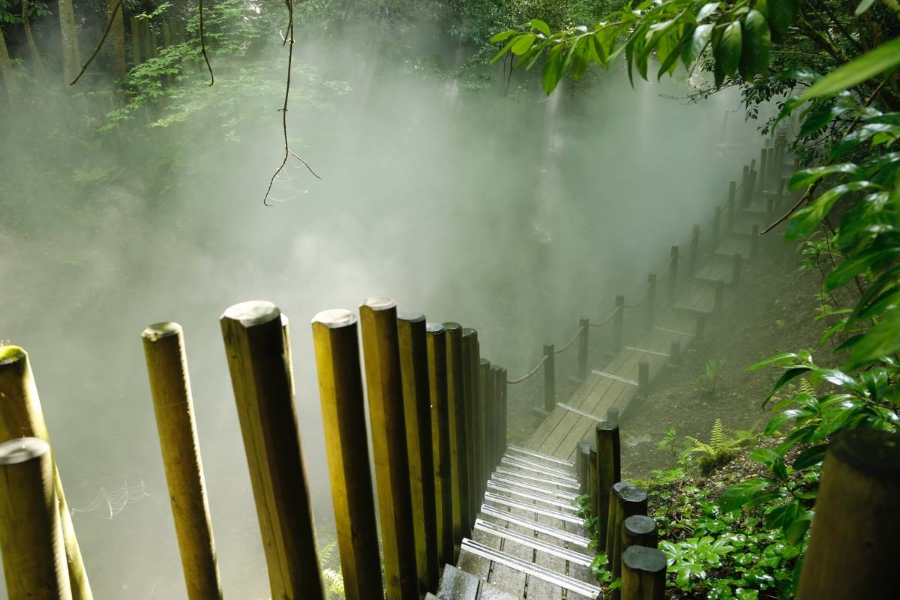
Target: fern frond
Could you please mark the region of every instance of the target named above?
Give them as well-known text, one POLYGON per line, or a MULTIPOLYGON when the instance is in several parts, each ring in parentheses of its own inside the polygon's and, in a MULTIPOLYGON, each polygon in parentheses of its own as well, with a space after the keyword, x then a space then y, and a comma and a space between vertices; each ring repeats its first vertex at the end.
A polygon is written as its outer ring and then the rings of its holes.
POLYGON ((333 598, 345 598, 345 591, 343 578, 341 573, 329 568, 322 569, 323 578, 326 589, 326 595, 329 600, 333 598))
POLYGON ((328 544, 322 548, 319 552, 320 561, 323 565, 331 563, 332 560, 335 555, 335 551, 337 547, 337 540, 328 544))
POLYGON ((716 419, 710 434, 710 445, 716 452, 725 448, 728 442, 725 434, 723 425, 720 419, 716 419))
POLYGON ((685 436, 685 439, 690 442, 692 446, 689 451, 689 453, 701 452, 709 456, 712 456, 716 454, 716 450, 712 446, 701 441, 693 437, 689 436, 685 436))
POLYGON ((799 385, 799 389, 801 393, 809 394, 811 396, 815 396, 816 392, 815 387, 811 384, 807 378, 802 378, 799 385))

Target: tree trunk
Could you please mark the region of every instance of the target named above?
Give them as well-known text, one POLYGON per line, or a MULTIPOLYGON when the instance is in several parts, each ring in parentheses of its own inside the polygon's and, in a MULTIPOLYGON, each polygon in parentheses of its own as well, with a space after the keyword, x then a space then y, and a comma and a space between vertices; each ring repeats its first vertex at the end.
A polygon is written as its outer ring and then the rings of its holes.
POLYGON ((73 4, 72 0, 59 0, 59 15, 60 21, 64 63, 64 72, 67 83, 73 81, 78 74, 80 69, 80 57, 76 32, 73 4))
POLYGON ((10 104, 15 102, 16 83, 11 61, 3 35, 1 27, 0 30, 0 77, 8 93, 10 104))
POLYGON ((35 71, 37 80, 43 84, 47 82, 47 74, 45 66, 39 53, 30 27, 30 23, 28 11, 29 4, 28 0, 22 0, 22 22, 28 45, 35 71))
POLYGON ((110 29, 109 38, 112 61, 112 72, 116 79, 120 80, 124 78, 126 73, 125 44, 124 3, 119 9, 114 16, 112 14, 119 0, 106 0, 108 16, 112 18, 113 23, 110 29))

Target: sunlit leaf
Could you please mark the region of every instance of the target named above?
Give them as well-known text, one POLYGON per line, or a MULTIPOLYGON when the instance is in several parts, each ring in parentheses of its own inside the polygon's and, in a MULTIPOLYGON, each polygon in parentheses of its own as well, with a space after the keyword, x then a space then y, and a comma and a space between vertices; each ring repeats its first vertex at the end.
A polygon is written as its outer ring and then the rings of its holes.
POLYGON ((900 36, 883 44, 834 70, 800 95, 799 100, 804 101, 819 97, 832 95, 863 82, 873 77, 900 65, 900 36))
POLYGON ((788 184, 788 191, 796 191, 806 187, 825 176, 840 173, 854 175, 862 175, 863 172, 858 165, 850 162, 846 163, 836 164, 802 170, 794 174, 788 184))
POLYGON ((691 42, 685 48, 682 53, 682 61, 686 68, 690 68, 691 64, 698 58, 709 43, 713 32, 714 24, 704 24, 698 26, 694 31, 691 37, 691 42))
POLYGON ((533 19, 527 24, 534 29, 536 29, 545 35, 550 37, 551 32, 549 27, 546 22, 539 19, 533 19))
POLYGON ((769 26, 764 16, 758 10, 751 10, 745 17, 743 21, 742 49, 740 59, 740 71, 743 79, 752 79, 753 75, 765 73, 768 69, 771 44, 771 34, 769 26))
POLYGON ((496 34, 490 38, 490 43, 498 43, 504 41, 518 33, 518 31, 514 30, 507 30, 496 34))
POLYGON ((734 21, 726 26, 721 36, 715 45, 714 51, 716 62, 721 68, 727 77, 734 77, 740 62, 742 49, 742 31, 740 21, 734 21))

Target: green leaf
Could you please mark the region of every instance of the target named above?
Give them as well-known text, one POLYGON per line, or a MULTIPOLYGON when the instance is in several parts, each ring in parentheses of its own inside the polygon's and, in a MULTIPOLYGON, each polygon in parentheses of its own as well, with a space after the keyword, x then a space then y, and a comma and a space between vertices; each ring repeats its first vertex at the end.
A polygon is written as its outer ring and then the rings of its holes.
POLYGON ((795 18, 799 7, 799 0, 759 0, 756 4, 754 8, 762 13, 766 18, 777 39, 785 34, 795 18))
POLYGON ((562 73, 562 69, 564 58, 562 54, 562 47, 558 46, 552 50, 544 66, 542 77, 542 83, 543 89, 548 95, 554 91, 560 80, 562 73))
POLYGON ((788 240, 806 236, 813 232, 840 198, 849 193, 877 187, 874 183, 864 181, 842 184, 830 189, 817 198, 811 205, 797 212, 789 222, 785 236, 788 240))
POLYGON ((714 24, 704 24, 699 26, 695 29, 691 38, 691 42, 685 48, 681 56, 683 64, 689 69, 692 63, 698 58, 709 43, 713 32, 714 24))
POLYGON ((742 47, 742 33, 740 21, 734 21, 726 26, 721 36, 715 44, 714 51, 716 62, 721 68, 725 75, 729 77, 734 77, 740 62, 742 47))
POLYGON ((875 0, 862 0, 855 10, 855 16, 859 16, 868 10, 874 4, 875 0))
POLYGON ((490 64, 493 64, 506 54, 508 50, 512 47, 516 39, 517 38, 513 38, 491 59, 490 64))
POLYGON ((764 16, 758 10, 751 10, 745 17, 743 21, 743 45, 740 58, 740 70, 742 77, 746 80, 752 79, 753 75, 765 73, 768 69, 771 44, 771 34, 769 26, 764 16))
POLYGON ((855 176, 861 176, 863 173, 859 166, 852 162, 848 162, 807 169, 799 171, 792 176, 788 186, 788 191, 797 191, 810 185, 821 178, 831 174, 840 173, 849 174, 855 176))
POLYGON ((527 24, 534 29, 536 29, 545 35, 550 37, 551 32, 549 27, 547 23, 539 19, 533 19, 527 24))
POLYGON ((532 34, 526 34, 516 37, 511 49, 512 53, 516 55, 524 55, 531 47, 536 39, 536 35, 532 34))
POLYGON ((787 370, 779 379, 774 386, 770 394, 763 403, 763 407, 779 389, 794 379, 812 370, 812 368, 807 366, 799 366, 797 367, 793 367, 787 370))
POLYGON ((799 501, 795 501, 776 507, 766 514, 766 526, 772 529, 780 529, 784 530, 791 526, 794 522, 802 517, 804 513, 803 508, 799 501))
POLYGON ((721 6, 721 2, 712 2, 704 5, 697 14, 696 18, 697 22, 702 22, 707 18, 715 13, 721 6))
POLYGON ((874 263, 886 260, 891 260, 900 254, 900 246, 892 246, 886 248, 878 247, 865 250, 853 256, 846 260, 828 274, 825 280, 825 290, 833 290, 868 270, 874 263))
POLYGON ((758 370, 766 366, 779 362, 793 361, 806 359, 798 353, 782 353, 768 358, 746 368, 746 371, 750 372, 758 370))
POLYGON ((506 40, 520 32, 511 29, 496 34, 490 38, 490 43, 498 43, 506 40))
POLYGON ((819 97, 832 95, 863 82, 873 77, 900 65, 900 36, 881 45, 850 62, 834 70, 808 89, 799 97, 800 101, 804 101, 819 97))
POLYGON ((884 313, 881 321, 870 330, 853 348, 847 367, 849 369, 853 369, 900 350, 900 308, 894 308, 884 313))
POLYGON ((837 105, 833 100, 823 102, 817 105, 809 112, 804 120, 800 130, 799 137, 807 137, 821 130, 839 116, 850 109, 842 105, 837 105))
POLYGON ((809 530, 812 518, 812 511, 806 511, 800 515, 784 530, 785 536, 792 545, 797 546, 803 539, 807 531, 809 530))
POLYGON ((722 507, 723 511, 728 512, 734 511, 751 502, 768 488, 773 481, 766 478, 753 478, 730 487, 723 492, 718 502, 722 507))
POLYGON ((792 464, 792 467, 796 470, 800 470, 805 469, 821 462, 824 460, 828 445, 826 444, 820 444, 809 448, 800 453, 795 459, 792 464))

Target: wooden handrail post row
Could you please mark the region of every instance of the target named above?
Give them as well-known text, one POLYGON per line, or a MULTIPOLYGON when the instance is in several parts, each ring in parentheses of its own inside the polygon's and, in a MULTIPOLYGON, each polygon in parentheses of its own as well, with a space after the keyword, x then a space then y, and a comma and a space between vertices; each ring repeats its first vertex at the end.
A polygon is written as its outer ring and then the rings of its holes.
POLYGON ((477 375, 475 349, 477 345, 477 338, 474 328, 462 328, 463 367, 464 377, 464 394, 466 409, 467 460, 470 467, 468 472, 469 480, 469 504, 470 528, 474 527, 475 520, 481 504, 479 493, 481 485, 480 442, 477 438, 476 432, 480 414, 477 405, 477 397, 478 379, 477 375))
POLYGON ((428 369, 426 322, 422 313, 399 313, 398 318, 398 332, 408 455, 417 570, 420 590, 422 594, 436 591, 440 574, 438 558, 435 484, 433 457, 429 375, 428 369))
MULTIPOLYGON (((622 524, 629 517, 636 515, 646 515, 648 498, 646 490, 625 482, 618 482, 612 486, 610 497, 610 505, 608 517, 607 537, 606 549, 613 581, 621 576, 622 548, 622 524)), ((618 589, 612 593, 612 598, 619 598, 618 589)))
MULTIPOLYGON (((411 503, 410 474, 405 426, 396 305, 392 299, 384 297, 370 297, 359 306, 366 383, 382 538, 386 596, 387 600, 417 600, 419 596, 413 517, 409 508, 411 503)), ((460 425, 464 431, 459 451, 467 461, 466 418, 464 410, 460 425)), ((461 344, 457 344, 458 356, 461 364, 461 344)), ((465 402, 464 388, 458 400, 465 402)), ((459 384, 463 383, 463 375, 460 371, 459 384)), ((468 495, 462 497, 462 502, 467 502, 468 495)))
POLYGON ((621 590, 621 600, 664 600, 665 596, 667 564, 667 558, 665 554, 656 548, 635 545, 628 548, 622 555, 621 590))
POLYGON ((669 307, 674 306, 676 297, 678 278, 678 274, 679 246, 675 245, 670 247, 670 261, 668 277, 669 277, 668 286, 668 291, 667 300, 669 307))
POLYGON ((589 339, 590 327, 590 320, 587 316, 579 319, 579 330, 580 332, 579 343, 577 375, 582 382, 587 378, 588 372, 589 339))
POLYGON ((470 521, 469 509, 468 470, 466 451, 467 446, 466 441, 464 393, 464 381, 462 355, 462 328, 457 322, 444 322, 447 344, 447 388, 449 415, 452 504, 454 544, 458 549, 463 539, 469 533, 467 525, 470 521))
POLYGON ((338 545, 347 600, 364 600, 371 597, 372 591, 383 589, 376 523, 375 501, 372 487, 364 397, 360 361, 357 316, 347 310, 334 309, 318 313, 312 320, 312 327, 327 457, 338 545))
POLYGON ((648 275, 648 285, 645 311, 646 309, 645 327, 648 332, 653 330, 655 321, 656 299, 657 275, 652 273, 648 275))
POLYGON ((446 335, 443 326, 439 323, 426 323, 427 342, 432 434, 432 444, 434 460, 436 510, 438 558, 440 564, 452 563, 454 559, 452 493, 450 457, 450 435, 447 376, 446 335))
MULTIPOLYGON (((28 355, 23 349, 17 346, 0 346, 0 431, 0 443, 23 437, 35 437, 52 446, 28 355)), ((53 465, 53 478, 65 549, 65 553, 70 589, 73 600, 93 600, 93 596, 60 477, 51 449, 51 461, 53 465)))
POLYGON ((621 352, 623 345, 623 331, 624 323, 625 299, 625 295, 615 295, 615 314, 613 320, 613 326, 612 345, 611 352, 614 354, 621 352))
POLYGON ((155 417, 188 598, 192 600, 221 600, 223 596, 200 452, 182 327, 178 323, 166 322, 152 325, 142 330, 142 339, 155 417))
POLYGON ((225 311, 220 322, 256 506, 273 598, 293 600, 325 597, 317 551, 313 517, 294 405, 294 384, 286 333, 287 319, 273 303, 261 301, 251 301, 232 306, 225 311))
POLYGON ((543 347, 544 362, 543 366, 544 374, 544 410, 549 414, 555 408, 556 402, 555 367, 555 355, 554 344, 550 343, 545 343, 543 347))
POLYGON ((0 445, 0 545, 8 599, 13 600, 35 599, 46 600, 71 600, 72 596, 54 479, 54 465, 49 446, 45 441, 34 437, 7 440, 0 445))
POLYGON ((621 467, 620 434, 618 423, 614 420, 608 419, 597 424, 595 428, 595 440, 598 458, 597 463, 596 483, 598 499, 598 551, 607 551, 606 546, 611 490, 613 485, 621 479, 621 467))

